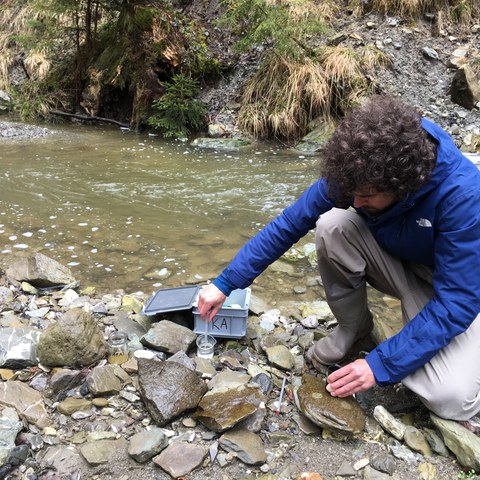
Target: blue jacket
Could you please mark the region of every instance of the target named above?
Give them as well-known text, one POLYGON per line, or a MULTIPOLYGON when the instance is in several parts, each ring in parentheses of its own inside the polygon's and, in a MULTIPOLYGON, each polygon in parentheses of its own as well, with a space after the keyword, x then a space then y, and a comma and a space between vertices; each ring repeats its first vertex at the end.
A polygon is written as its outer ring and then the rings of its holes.
MULTIPOLYGON (((398 382, 426 363, 457 335, 465 331, 480 311, 480 170, 460 152, 448 134, 432 122, 422 119, 422 127, 438 141, 436 165, 430 180, 417 191, 406 196, 387 212, 376 219, 369 218, 359 208, 358 213, 364 217, 375 238, 384 249, 403 260, 427 265, 433 269, 434 296, 416 316, 397 334, 383 342, 366 357, 379 385, 398 382)), ((298 200, 287 208, 244 246, 229 265, 213 283, 227 295, 235 288, 244 288, 310 230, 314 228, 319 216, 336 205, 328 198, 326 182, 322 177, 304 192, 298 200)))

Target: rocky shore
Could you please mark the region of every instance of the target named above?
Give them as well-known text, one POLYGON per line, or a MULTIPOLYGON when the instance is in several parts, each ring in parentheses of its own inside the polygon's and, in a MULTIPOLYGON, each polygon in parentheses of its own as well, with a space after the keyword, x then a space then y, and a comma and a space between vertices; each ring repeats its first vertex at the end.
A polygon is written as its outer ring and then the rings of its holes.
MULTIPOLYGON (((68 268, 41 254, 13 262, 0 278, 0 376, 0 479, 157 479, 180 478, 224 480, 229 479, 332 479, 336 478, 397 479, 448 479, 480 467, 480 439, 461 425, 432 416, 411 392, 398 385, 384 389, 376 388, 350 399, 334 399, 325 391, 325 377, 312 369, 304 356, 309 347, 336 324, 325 301, 302 303, 288 311, 268 310, 260 299, 253 294, 244 338, 218 339, 212 359, 198 357, 190 313, 143 316, 142 309, 148 299, 142 294, 129 294, 119 291, 98 295, 93 287, 79 285, 68 268), (128 336, 128 356, 117 361, 109 357, 107 338, 119 330, 128 336)), ((377 315, 373 341, 380 341, 391 329, 396 319, 377 315)), ((384 299, 392 309, 399 307, 395 299, 384 299)))

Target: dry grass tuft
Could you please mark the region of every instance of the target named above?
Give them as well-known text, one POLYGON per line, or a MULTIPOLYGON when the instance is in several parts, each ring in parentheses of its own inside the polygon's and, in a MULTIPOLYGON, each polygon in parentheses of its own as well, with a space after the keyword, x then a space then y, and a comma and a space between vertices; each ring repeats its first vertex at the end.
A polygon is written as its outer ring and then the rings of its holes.
POLYGON ((375 86, 370 79, 373 69, 389 65, 388 56, 371 45, 358 50, 341 46, 325 47, 316 60, 308 58, 301 61, 288 60, 282 57, 272 55, 260 68, 247 85, 243 94, 242 105, 239 115, 239 126, 257 137, 272 137, 291 140, 306 133, 313 120, 320 117, 326 122, 334 115, 342 112, 359 103, 362 97, 373 93, 375 86))
POLYGON ((246 87, 243 97, 243 103, 239 116, 239 125, 257 137, 273 137, 290 139, 295 137, 299 131, 304 133, 312 119, 321 115, 327 115, 328 109, 329 87, 321 66, 308 59, 303 62, 291 61, 273 55, 259 70, 246 87))
POLYGON ((387 15, 397 15, 405 18, 414 19, 420 18, 422 14, 427 12, 434 13, 444 11, 449 19, 453 22, 463 24, 468 24, 474 19, 480 17, 480 10, 478 0, 371 0, 368 4, 360 0, 353 0, 353 8, 363 11, 367 10, 381 13, 387 15))
POLYGON ((49 71, 51 63, 48 59, 46 53, 43 51, 38 52, 36 51, 30 51, 24 60, 24 64, 30 78, 44 79, 49 71))

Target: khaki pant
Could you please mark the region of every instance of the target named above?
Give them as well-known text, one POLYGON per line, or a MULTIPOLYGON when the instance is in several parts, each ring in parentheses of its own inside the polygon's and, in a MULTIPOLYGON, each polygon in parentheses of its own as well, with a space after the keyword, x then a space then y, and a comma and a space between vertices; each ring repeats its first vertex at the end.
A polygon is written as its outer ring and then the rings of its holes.
MULTIPOLYGON (((344 298, 354 292, 365 291, 366 282, 379 291, 399 299, 401 303, 404 324, 408 322, 420 311, 433 295, 431 269, 423 265, 404 263, 381 248, 376 242, 362 217, 353 211, 338 209, 333 209, 320 217, 317 223, 316 238, 317 252, 319 268, 328 301, 333 302, 338 299, 344 298)), ((467 420, 480 411, 480 314, 467 330, 453 339, 447 346, 442 349, 426 364, 402 380, 403 384, 418 395, 422 401, 431 411, 444 418, 458 420, 467 420)), ((355 315, 355 309, 351 309, 336 317, 351 317, 355 315)))

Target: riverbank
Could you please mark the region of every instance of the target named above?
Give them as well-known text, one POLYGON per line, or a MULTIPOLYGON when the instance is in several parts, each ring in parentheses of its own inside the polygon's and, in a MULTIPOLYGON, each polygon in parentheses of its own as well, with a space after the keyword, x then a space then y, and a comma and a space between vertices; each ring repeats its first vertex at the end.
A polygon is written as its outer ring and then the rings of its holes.
MULTIPOLYGON (((458 459, 464 462, 470 448, 480 439, 459 425, 458 443, 447 449, 442 438, 456 422, 438 423, 414 396, 398 385, 361 394, 347 406, 342 400, 319 396, 324 380, 303 358, 314 339, 326 334, 336 324, 325 302, 287 301, 276 309, 269 309, 254 290, 244 338, 219 339, 212 360, 198 358, 194 347, 196 335, 188 327, 189 317, 164 319, 143 316, 140 312, 148 297, 119 291, 97 295, 92 287, 78 285, 69 269, 46 257, 36 255, 29 264, 15 261, 1 278, 0 297, 2 359, 0 401, 3 406, 0 433, 5 446, 1 450, 5 478, 69 479, 74 471, 78 478, 164 479, 186 477, 199 480, 250 479, 330 479, 337 478, 452 479, 462 470, 458 459), (130 359, 122 364, 107 363, 107 339, 111 332, 120 330, 128 334, 130 359), (285 386, 279 415, 276 411, 284 378, 285 386), (308 389, 309 382, 316 382, 312 391, 308 389)), ((376 321, 394 322, 399 302, 384 297, 373 302, 376 321)), ((376 324, 375 336, 382 335, 381 323, 376 324)))

